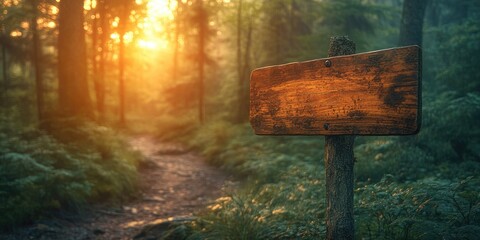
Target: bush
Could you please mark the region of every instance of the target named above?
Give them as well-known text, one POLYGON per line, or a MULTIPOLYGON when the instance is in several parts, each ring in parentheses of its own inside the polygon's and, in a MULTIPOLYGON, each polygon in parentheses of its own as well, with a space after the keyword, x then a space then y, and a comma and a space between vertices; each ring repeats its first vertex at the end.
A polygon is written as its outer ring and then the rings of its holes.
POLYGON ((476 93, 470 93, 464 96, 459 96, 454 92, 447 92, 437 95, 435 99, 428 96, 423 111, 423 125, 419 134, 415 136, 389 137, 372 137, 355 148, 355 154, 357 159, 356 168, 356 175, 359 181, 370 180, 377 183, 385 174, 392 174, 399 181, 413 181, 427 177, 453 178, 464 177, 476 174, 480 167, 480 133, 478 129, 478 120, 480 116, 480 96, 476 93))
POLYGON ((393 176, 387 175, 382 181, 361 187, 356 190, 357 199, 356 203, 357 231, 357 237, 364 239, 476 239, 480 229, 480 195, 478 194, 480 187, 478 178, 470 177, 461 180, 453 181, 444 179, 428 178, 405 184, 399 183, 393 180, 393 176))
POLYGON ((63 209, 78 210, 87 203, 106 200, 121 201, 133 195, 136 189, 136 164, 139 156, 127 147, 125 141, 119 140, 119 136, 110 129, 85 122, 77 122, 77 120, 61 120, 47 128, 49 132, 30 130, 15 134, 11 133, 7 134, 0 133, 0 197, 2 217, 0 221, 0 229, 7 229, 19 224, 28 222, 52 209, 63 209))

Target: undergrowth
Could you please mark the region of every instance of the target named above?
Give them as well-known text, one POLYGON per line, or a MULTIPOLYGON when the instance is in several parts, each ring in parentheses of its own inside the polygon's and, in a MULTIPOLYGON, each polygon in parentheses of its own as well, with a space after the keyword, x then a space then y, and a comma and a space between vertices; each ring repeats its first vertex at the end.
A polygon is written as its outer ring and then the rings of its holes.
MULTIPOLYGON (((396 137, 357 137, 355 151, 355 215, 356 237, 360 239, 475 239, 480 233, 480 156, 478 122, 480 115, 480 97, 476 94, 461 96, 446 92, 439 98, 432 99, 424 108, 424 125, 419 135, 396 137), (459 123, 452 129, 451 122, 459 123)), ((219 199, 205 211, 194 225, 195 232, 189 239, 323 239, 325 235, 325 185, 323 161, 324 137, 279 137, 255 136, 248 125, 237 125, 224 121, 213 121, 201 128, 188 140, 190 145, 203 153, 209 162, 235 174, 246 183, 244 187, 219 199)))
POLYGON ((100 201, 112 201, 116 203, 134 195, 136 188, 137 174, 136 167, 139 154, 132 151, 120 137, 111 129, 75 119, 49 121, 42 126, 43 130, 34 129, 17 132, 13 129, 0 129, 0 229, 8 230, 20 224, 27 223, 55 209, 79 210, 87 204, 100 201))

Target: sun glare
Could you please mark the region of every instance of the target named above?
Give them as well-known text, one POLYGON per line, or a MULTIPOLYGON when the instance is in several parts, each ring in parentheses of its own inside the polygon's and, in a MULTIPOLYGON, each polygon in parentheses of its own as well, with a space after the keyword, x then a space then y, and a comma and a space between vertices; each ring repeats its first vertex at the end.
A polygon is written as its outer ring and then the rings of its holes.
MULTIPOLYGON (((139 5, 145 4, 146 8, 146 14, 140 21, 136 23, 137 30, 127 32, 124 36, 124 42, 128 44, 133 43, 139 48, 147 50, 166 50, 169 46, 169 42, 167 38, 165 23, 174 19, 174 11, 176 8, 176 1, 166 0, 136 0, 135 3, 139 5)), ((98 5, 96 0, 86 0, 84 3, 84 10, 90 10, 98 5)), ((110 34, 110 38, 116 43, 120 42, 120 35, 117 31, 110 34)), ((118 28, 120 20, 119 17, 115 17, 110 25, 114 28, 118 28)), ((135 12, 131 13, 135 15, 135 12)))
MULTIPOLYGON (((146 3, 147 10, 147 14, 142 23, 139 24, 139 28, 143 29, 143 36, 138 42, 137 40, 137 45, 141 48, 152 50, 155 49, 167 49, 169 45, 166 38, 166 34, 164 34, 165 29, 164 22, 167 20, 171 20, 174 18, 173 11, 176 7, 176 1, 164 0, 151 0, 146 3)), ((141 4, 145 2, 144 0, 136 0, 136 4, 141 4)))
POLYGON ((176 8, 176 1, 162 0, 150 0, 147 5, 148 11, 148 17, 157 20, 159 20, 154 18, 164 18, 173 19, 174 17, 173 12, 172 10, 176 8))
POLYGON ((137 42, 138 46, 145 49, 166 49, 168 46, 168 41, 167 41, 163 39, 159 39, 156 41, 151 41, 142 39, 137 42))

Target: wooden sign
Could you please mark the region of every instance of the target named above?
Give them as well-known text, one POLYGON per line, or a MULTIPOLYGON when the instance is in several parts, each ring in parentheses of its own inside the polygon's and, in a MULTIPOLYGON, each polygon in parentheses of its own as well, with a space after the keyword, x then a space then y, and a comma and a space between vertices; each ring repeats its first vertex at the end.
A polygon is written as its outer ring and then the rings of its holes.
POLYGON ((421 116, 421 50, 417 45, 358 54, 334 57, 262 68, 254 70, 251 75, 250 92, 250 122, 256 134, 279 135, 401 135, 415 134, 420 130, 421 116))

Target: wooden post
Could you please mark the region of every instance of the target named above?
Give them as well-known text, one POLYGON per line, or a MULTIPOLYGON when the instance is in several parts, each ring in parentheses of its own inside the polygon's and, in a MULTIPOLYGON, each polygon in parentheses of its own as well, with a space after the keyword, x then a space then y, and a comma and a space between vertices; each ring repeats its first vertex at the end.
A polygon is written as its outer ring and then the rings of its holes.
MULTIPOLYGON (((325 136, 325 151, 326 189, 327 210, 326 215, 327 234, 325 239, 354 239, 353 199, 354 179, 353 171, 354 161, 354 152, 353 154, 354 139, 354 135, 334 135, 332 136, 325 136)), ((355 53, 355 43, 346 37, 332 37, 330 42, 329 57, 353 54, 355 53)))
POLYGON ((354 239, 353 198, 354 180, 353 173, 354 159, 353 148, 355 135, 409 135, 419 133, 421 120, 421 49, 417 46, 412 46, 355 54, 355 44, 346 37, 333 37, 331 43, 328 58, 258 68, 252 72, 250 84, 250 122, 256 134, 263 135, 325 135, 325 158, 327 210, 326 218, 327 230, 327 239, 354 239))

